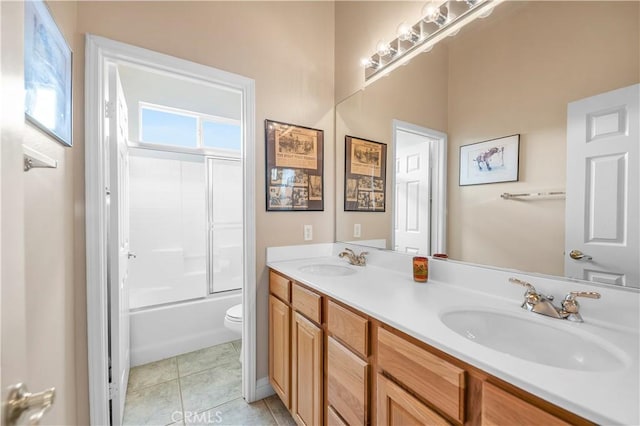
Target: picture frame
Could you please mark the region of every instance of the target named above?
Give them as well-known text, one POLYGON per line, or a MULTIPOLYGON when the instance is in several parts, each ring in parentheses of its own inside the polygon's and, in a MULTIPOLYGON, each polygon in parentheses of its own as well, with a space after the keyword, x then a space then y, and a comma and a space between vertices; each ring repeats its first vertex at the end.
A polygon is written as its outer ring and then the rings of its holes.
POLYGON ((387 144, 347 135, 345 139, 345 168, 344 191, 344 211, 373 212, 386 212, 386 166, 387 144))
POLYGON ((25 2, 24 60, 25 90, 25 116, 26 120, 65 146, 71 147, 73 143, 72 138, 72 52, 64 37, 55 22, 46 4, 41 0, 25 2))
POLYGON ((265 119, 266 163, 266 177, 265 186, 267 211, 324 211, 324 174, 323 170, 324 134, 322 130, 265 119))
POLYGON ((466 145, 460 146, 460 153, 459 186, 477 185, 495 183, 510 182, 519 181, 519 156, 520 134, 516 134, 503 137, 466 145))

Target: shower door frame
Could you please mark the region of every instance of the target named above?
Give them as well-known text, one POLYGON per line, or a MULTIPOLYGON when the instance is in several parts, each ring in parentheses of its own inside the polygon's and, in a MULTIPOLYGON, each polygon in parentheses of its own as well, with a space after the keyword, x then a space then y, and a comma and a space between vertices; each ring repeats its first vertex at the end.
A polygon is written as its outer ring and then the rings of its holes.
POLYGON ((244 227, 244 280, 242 293, 243 299, 243 344, 242 395, 249 403, 269 395, 269 389, 256 379, 256 312, 250 308, 256 305, 255 198, 255 81, 249 78, 142 48, 111 40, 103 37, 87 34, 85 45, 85 158, 87 318, 90 418, 91 424, 110 424, 110 396, 108 372, 108 345, 107 264, 107 211, 105 171, 109 166, 106 142, 102 139, 104 132, 104 120, 107 111, 105 70, 108 63, 123 63, 136 64, 169 73, 220 85, 239 91, 242 96, 243 141, 242 152, 243 169, 244 227))

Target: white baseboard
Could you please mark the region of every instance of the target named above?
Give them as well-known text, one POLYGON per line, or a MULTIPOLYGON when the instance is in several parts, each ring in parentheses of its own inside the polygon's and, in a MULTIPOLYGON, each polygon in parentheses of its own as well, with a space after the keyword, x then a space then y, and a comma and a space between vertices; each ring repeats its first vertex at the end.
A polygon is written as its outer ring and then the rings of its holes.
POLYGON ((256 380, 256 390, 255 397, 256 395, 256 400, 260 400, 268 397, 276 393, 275 392, 270 384, 268 377, 264 377, 256 380))

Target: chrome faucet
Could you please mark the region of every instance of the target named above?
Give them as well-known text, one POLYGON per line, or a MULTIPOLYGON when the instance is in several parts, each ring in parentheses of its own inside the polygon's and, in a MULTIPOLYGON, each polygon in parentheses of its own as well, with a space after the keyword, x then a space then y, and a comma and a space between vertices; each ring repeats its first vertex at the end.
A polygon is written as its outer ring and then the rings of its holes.
POLYGON ((350 248, 345 248, 343 252, 339 253, 339 258, 347 257, 350 264, 358 266, 366 266, 366 255, 368 255, 368 252, 362 252, 357 256, 350 248))
POLYGON ((567 294, 559 307, 554 306, 552 302, 554 298, 553 296, 546 296, 537 292, 534 286, 529 283, 516 278, 509 278, 510 282, 526 287, 524 296, 524 300, 521 307, 529 311, 559 319, 565 319, 576 322, 584 322, 579 312, 579 305, 575 298, 582 297, 598 299, 602 296, 596 292, 590 292, 574 291, 567 294))

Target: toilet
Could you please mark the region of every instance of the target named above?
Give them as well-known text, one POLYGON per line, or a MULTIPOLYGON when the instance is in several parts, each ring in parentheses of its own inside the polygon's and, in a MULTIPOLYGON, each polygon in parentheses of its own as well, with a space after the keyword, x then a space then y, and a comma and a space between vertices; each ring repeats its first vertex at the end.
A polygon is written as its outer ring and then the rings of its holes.
MULTIPOLYGON (((235 332, 240 336, 242 336, 243 322, 243 313, 242 304, 238 304, 229 308, 226 312, 224 323, 225 327, 235 332)), ((243 345, 241 345, 240 355, 239 359, 242 363, 243 351, 243 345)))

